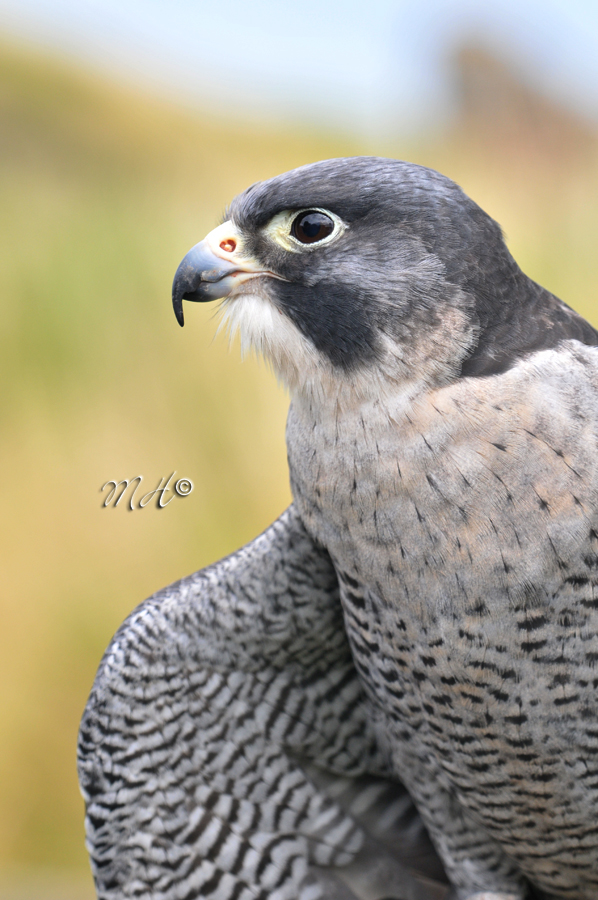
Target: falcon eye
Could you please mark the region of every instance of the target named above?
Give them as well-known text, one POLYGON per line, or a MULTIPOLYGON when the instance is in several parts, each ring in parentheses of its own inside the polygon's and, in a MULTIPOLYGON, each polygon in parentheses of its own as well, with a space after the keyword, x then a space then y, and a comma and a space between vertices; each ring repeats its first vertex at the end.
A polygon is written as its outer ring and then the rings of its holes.
POLYGON ((315 207, 303 209, 285 209, 275 214, 272 218, 263 228, 264 235, 288 252, 293 253, 301 253, 319 250, 319 245, 326 245, 340 238, 348 227, 334 212, 315 207))
POLYGON ((291 235, 302 244, 311 244, 319 242, 330 235, 334 231, 335 223, 328 215, 318 211, 307 211, 299 214, 294 220, 291 227, 291 235))

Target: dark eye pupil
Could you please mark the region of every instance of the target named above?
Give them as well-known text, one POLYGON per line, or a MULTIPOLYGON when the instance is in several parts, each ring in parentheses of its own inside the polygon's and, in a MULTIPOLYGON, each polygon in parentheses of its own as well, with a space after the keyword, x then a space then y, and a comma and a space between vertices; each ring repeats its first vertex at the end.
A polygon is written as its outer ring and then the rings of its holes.
POLYGON ((294 237, 302 243, 306 244, 315 243, 322 240, 333 232, 334 228, 334 223, 332 219, 323 213, 316 211, 308 211, 298 215, 293 222, 291 232, 294 237))

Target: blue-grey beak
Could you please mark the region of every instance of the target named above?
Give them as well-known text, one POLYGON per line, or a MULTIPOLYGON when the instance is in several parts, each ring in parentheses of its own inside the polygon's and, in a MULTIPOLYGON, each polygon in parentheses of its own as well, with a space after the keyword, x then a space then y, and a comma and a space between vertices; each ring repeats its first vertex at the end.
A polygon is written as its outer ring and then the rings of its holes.
POLYGON ((172 290, 172 299, 175 315, 180 326, 184 326, 183 299, 195 302, 206 302, 225 297, 229 294, 234 285, 231 275, 240 271, 238 263, 216 256, 205 239, 193 247, 186 255, 178 267, 174 278, 172 290))
POLYGON ((269 270, 263 268, 262 264, 245 251, 243 235, 239 232, 233 222, 229 220, 223 223, 208 234, 204 240, 197 244, 188 252, 177 269, 173 283, 172 299, 175 315, 180 325, 184 326, 183 301, 203 302, 225 298, 246 281, 259 276, 282 277, 269 270))

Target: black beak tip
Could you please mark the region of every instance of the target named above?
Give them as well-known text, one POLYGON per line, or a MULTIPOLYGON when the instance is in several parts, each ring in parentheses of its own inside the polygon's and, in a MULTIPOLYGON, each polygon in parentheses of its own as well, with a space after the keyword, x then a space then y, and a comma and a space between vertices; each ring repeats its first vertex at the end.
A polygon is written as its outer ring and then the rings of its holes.
POLYGON ((172 285, 172 299, 173 309, 177 320, 180 326, 184 327, 183 299, 187 285, 185 279, 181 277, 181 270, 185 267, 182 262, 177 269, 172 285))
POLYGON ((174 312, 178 323, 181 327, 184 327, 184 316, 182 299, 183 299, 182 295, 177 292, 173 292, 173 297, 172 299, 174 312))

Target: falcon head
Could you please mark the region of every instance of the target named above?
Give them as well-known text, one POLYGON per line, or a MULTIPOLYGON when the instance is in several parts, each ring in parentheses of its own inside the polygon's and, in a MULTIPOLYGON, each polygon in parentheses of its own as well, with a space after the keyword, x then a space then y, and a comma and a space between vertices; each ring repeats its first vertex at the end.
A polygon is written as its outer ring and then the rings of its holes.
POLYGON ((463 374, 486 375, 505 370, 524 349, 537 349, 554 325, 554 316, 546 315, 547 306, 559 304, 561 318, 576 315, 524 276, 507 250, 499 226, 451 180, 428 168, 390 159, 359 157, 321 161, 253 185, 232 202, 226 220, 190 251, 179 266, 173 283, 173 303, 178 322, 183 325, 182 300, 203 301, 221 298, 225 323, 241 336, 242 346, 251 346, 264 355, 292 390, 379 397, 380 391, 418 385, 437 386, 463 374))

